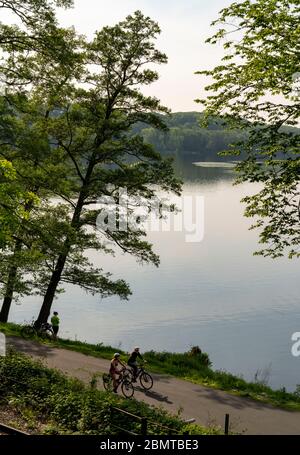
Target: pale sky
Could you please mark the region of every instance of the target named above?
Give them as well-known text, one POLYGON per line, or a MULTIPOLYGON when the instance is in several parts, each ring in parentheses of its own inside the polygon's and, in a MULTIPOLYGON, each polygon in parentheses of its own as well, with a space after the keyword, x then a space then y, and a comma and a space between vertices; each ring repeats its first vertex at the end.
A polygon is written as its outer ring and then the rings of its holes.
POLYGON ((58 11, 59 22, 64 26, 75 26, 76 30, 91 39, 95 31, 100 29, 105 25, 113 25, 138 9, 158 22, 162 31, 157 43, 159 49, 167 54, 169 61, 167 65, 161 65, 158 69, 160 76, 160 80, 146 89, 145 93, 158 97, 164 105, 170 108, 173 112, 184 111, 201 110, 200 105, 195 103, 193 99, 205 96, 205 78, 193 73, 198 70, 211 68, 218 64, 223 54, 223 49, 221 45, 210 46, 204 43, 205 39, 212 34, 210 23, 216 18, 218 13, 222 8, 231 4, 234 0, 112 0, 108 1, 100 0, 75 0, 74 9, 58 11))

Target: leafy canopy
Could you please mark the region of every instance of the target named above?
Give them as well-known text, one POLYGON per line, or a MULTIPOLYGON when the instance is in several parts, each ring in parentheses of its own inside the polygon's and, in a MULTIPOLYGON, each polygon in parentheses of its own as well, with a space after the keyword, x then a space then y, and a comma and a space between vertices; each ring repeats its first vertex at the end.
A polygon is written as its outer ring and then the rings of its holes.
POLYGON ((299 130, 291 128, 298 125, 300 110, 299 86, 297 80, 299 75, 300 35, 300 0, 247 0, 240 3, 234 3, 220 12, 219 17, 213 24, 219 30, 206 42, 216 45, 221 39, 225 52, 222 63, 211 70, 198 72, 212 78, 212 83, 205 88, 210 92, 206 100, 197 100, 204 105, 207 117, 218 115, 222 117, 229 128, 239 128, 247 132, 246 139, 233 144, 229 153, 237 155, 246 153, 246 157, 237 166, 238 175, 237 182, 258 182, 262 185, 259 193, 242 199, 246 204, 245 216, 256 218, 252 228, 259 228, 260 243, 264 246, 257 254, 276 258, 287 253, 290 258, 299 256, 300 234, 299 203, 300 156, 299 151, 300 139, 299 130))

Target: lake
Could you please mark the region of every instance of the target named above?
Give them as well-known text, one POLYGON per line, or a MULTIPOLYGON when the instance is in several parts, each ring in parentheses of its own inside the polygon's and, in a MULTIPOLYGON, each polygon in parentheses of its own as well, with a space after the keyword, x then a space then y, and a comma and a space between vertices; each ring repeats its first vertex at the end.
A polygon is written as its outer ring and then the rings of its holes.
MULTIPOLYGON (((138 265, 133 258, 119 254, 114 258, 90 252, 89 256, 95 264, 113 273, 115 277, 122 277, 130 283, 133 294, 128 302, 122 302, 117 298, 101 299, 97 296, 91 296, 76 287, 66 286, 66 292, 58 297, 53 308, 61 314, 61 336, 96 343, 102 342, 127 350, 139 344, 142 351, 148 350, 187 351, 191 346, 198 345, 209 354, 215 368, 242 375, 246 380, 253 380, 256 372, 261 379, 268 379, 270 386, 278 388, 283 386, 292 391, 300 381, 300 357, 293 357, 291 353, 291 335, 300 330, 299 295, 299 261, 284 259, 274 260, 252 256, 257 246, 257 232, 247 230, 251 221, 243 217, 243 207, 240 203, 241 196, 254 192, 255 187, 249 184, 233 186, 233 172, 229 169, 196 166, 189 162, 180 162, 175 166, 185 181, 183 195, 204 196, 204 236, 201 242, 187 243, 184 232, 150 232, 149 237, 161 259, 160 267, 138 265)), ((10 320, 20 322, 37 316, 41 298, 25 298, 20 305, 13 304, 10 320)))

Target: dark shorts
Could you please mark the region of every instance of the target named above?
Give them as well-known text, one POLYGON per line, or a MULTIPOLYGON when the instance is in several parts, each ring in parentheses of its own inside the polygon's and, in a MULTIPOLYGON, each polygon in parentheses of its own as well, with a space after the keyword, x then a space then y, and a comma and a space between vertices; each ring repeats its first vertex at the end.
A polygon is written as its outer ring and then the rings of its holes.
POLYGON ((59 326, 52 326, 53 331, 56 336, 59 330, 59 326))

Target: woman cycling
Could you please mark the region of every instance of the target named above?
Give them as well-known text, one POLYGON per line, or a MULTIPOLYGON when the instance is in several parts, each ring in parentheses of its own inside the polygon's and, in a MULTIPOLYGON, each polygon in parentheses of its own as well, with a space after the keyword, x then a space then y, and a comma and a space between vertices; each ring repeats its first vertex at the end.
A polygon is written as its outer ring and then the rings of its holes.
POLYGON ((110 368, 109 373, 111 376, 113 380, 113 390, 116 394, 117 393, 118 383, 118 379, 122 372, 125 367, 125 364, 122 363, 120 359, 120 355, 119 353, 115 353, 110 363, 110 368), (122 365, 123 367, 122 369, 118 369, 119 365, 122 365))

